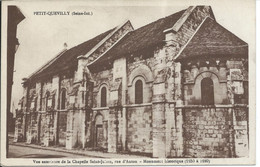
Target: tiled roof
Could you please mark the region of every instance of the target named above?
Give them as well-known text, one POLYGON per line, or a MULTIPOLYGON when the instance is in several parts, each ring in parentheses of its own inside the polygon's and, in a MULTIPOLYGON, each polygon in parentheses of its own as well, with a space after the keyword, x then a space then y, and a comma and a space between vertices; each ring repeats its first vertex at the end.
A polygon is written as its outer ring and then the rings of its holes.
POLYGON ((205 56, 214 55, 219 55, 219 56, 223 55, 246 56, 248 52, 248 44, 239 38, 219 24, 214 20, 210 18, 207 18, 198 30, 193 37, 184 48, 179 57, 177 57, 177 60, 180 60, 188 58, 195 58, 198 56, 207 55, 205 56))
POLYGON ((91 39, 72 48, 63 52, 50 61, 46 64, 39 70, 30 76, 30 79, 35 78, 39 78, 43 76, 54 74, 60 71, 63 71, 67 69, 72 69, 70 68, 75 67, 76 69, 77 63, 77 58, 78 56, 87 54, 92 48, 104 38, 111 32, 116 28, 114 28, 112 29, 107 31, 91 39))
POLYGON ((149 47, 157 45, 161 43, 165 40, 165 35, 163 31, 167 29, 172 28, 173 26, 183 14, 186 10, 183 10, 171 15, 164 18, 162 18, 149 24, 139 28, 131 32, 130 32, 120 41, 105 55, 101 58, 100 58, 99 62, 105 61, 109 59, 114 58, 117 56, 124 56, 149 47))
MULTIPOLYGON (((172 27, 182 15, 186 11, 184 10, 181 11, 167 17, 158 20, 142 27, 129 33, 120 41, 105 55, 100 59, 101 61, 104 59, 106 60, 112 57, 121 56, 126 54, 135 52, 141 49, 143 49, 163 42, 165 37, 163 31, 172 27)), ((77 58, 78 56, 87 54, 93 47, 115 29, 115 28, 101 34, 94 38, 72 48, 60 54, 50 61, 39 70, 34 73, 29 77, 30 79, 37 78, 44 76, 52 75, 61 71, 67 70, 72 68, 72 67, 76 68, 77 62, 77 58)))

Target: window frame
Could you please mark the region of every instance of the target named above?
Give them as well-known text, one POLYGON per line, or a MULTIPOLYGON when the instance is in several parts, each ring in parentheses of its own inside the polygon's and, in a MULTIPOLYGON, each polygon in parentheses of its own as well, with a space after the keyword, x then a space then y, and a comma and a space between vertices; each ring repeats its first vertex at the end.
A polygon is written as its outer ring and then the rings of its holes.
POLYGON ((100 107, 107 107, 107 87, 106 86, 102 86, 100 90, 100 107), (105 95, 102 94, 105 93, 105 95))
POLYGON ((210 77, 206 77, 202 79, 200 84, 201 88, 201 104, 204 105, 215 105, 215 100, 214 93, 215 95, 214 88, 214 82, 210 77))
POLYGON ((67 108, 66 104, 67 98, 67 93, 66 89, 62 89, 60 95, 60 108, 61 110, 65 110, 67 108), (63 93, 64 95, 64 109, 63 106, 63 93))
POLYGON ((98 89, 98 93, 96 97, 97 102, 96 106, 97 104, 97 107, 108 107, 109 103, 109 98, 110 92, 109 87, 107 83, 104 83, 100 84, 100 85, 98 89), (103 88, 107 89, 106 90, 106 104, 105 106, 101 105, 102 91, 103 88))
POLYGON ((143 104, 144 102, 144 83, 142 79, 140 78, 136 78, 136 81, 134 83, 134 100, 135 104, 143 104), (140 89, 136 87, 139 85, 137 85, 139 82, 141 87, 140 88, 142 90, 138 90, 136 89, 140 89))

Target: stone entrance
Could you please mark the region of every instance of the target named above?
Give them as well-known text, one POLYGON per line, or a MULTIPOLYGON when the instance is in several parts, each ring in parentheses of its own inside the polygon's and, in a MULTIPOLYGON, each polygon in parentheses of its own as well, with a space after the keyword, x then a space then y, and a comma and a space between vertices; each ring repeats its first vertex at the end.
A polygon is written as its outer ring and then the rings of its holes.
POLYGON ((103 116, 101 115, 97 115, 95 121, 95 140, 94 147, 99 148, 103 148, 104 146, 104 137, 103 122, 103 116))
POLYGON ((96 125, 96 147, 101 148, 103 147, 103 142, 104 138, 103 131, 103 125, 96 125))

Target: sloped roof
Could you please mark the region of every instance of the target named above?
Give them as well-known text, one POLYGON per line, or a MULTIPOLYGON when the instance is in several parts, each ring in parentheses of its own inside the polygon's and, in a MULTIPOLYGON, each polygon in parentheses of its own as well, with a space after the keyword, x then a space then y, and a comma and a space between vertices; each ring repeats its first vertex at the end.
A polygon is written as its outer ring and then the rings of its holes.
MULTIPOLYGON (((105 56, 101 57, 99 61, 104 59, 106 60, 109 58, 123 55, 135 52, 141 49, 147 48, 151 46, 156 45, 164 41, 165 36, 163 32, 164 30, 172 27, 182 15, 186 11, 184 10, 181 11, 167 17, 158 20, 142 27, 129 33, 114 46, 105 56)), ((116 27, 104 33, 99 35, 94 38, 87 41, 68 50, 64 51, 59 54, 54 58, 48 62, 42 67, 37 71, 30 76, 29 75, 29 79, 42 78, 40 77, 44 76, 52 75, 61 71, 68 70, 66 69, 76 68, 77 64, 77 57, 81 55, 85 55, 96 45, 110 33, 116 29, 116 27)))
POLYGON ((102 62, 108 60, 117 56, 122 56, 133 53, 142 49, 148 48, 152 46, 157 45, 160 43, 164 42, 165 38, 165 35, 163 31, 167 29, 172 28, 173 26, 183 14, 186 10, 183 10, 176 13, 148 24, 135 30, 130 32, 122 39, 104 56, 100 58, 98 62, 102 62))
POLYGON ((114 28, 113 28, 91 39, 72 48, 63 52, 62 52, 53 59, 46 64, 37 71, 30 76, 29 79, 38 78, 42 77, 42 76, 54 74, 60 71, 63 71, 70 68, 75 67, 76 69, 77 63, 77 58, 78 56, 87 54, 92 48, 96 45, 111 32, 116 29, 114 28))
POLYGON ((203 23, 196 33, 195 34, 187 44, 179 55, 176 59, 176 60, 180 60, 188 58, 194 58, 198 56, 207 55, 205 56, 214 55, 226 55, 243 56, 247 56, 248 50, 248 44, 239 38, 219 24, 214 20, 208 17, 203 23))

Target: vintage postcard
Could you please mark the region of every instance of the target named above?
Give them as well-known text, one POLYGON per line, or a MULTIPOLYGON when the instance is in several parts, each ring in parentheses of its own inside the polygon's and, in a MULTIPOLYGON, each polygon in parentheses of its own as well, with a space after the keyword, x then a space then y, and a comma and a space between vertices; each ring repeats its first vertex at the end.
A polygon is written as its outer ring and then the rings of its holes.
POLYGON ((255 1, 251 0, 216 0, 206 1, 202 0, 152 1, 136 1, 2 1, 1 80, 1 165, 6 166, 88 165, 92 166, 101 165, 143 165, 147 166, 202 165, 255 165, 255 134, 256 130, 255 109, 255 1))

